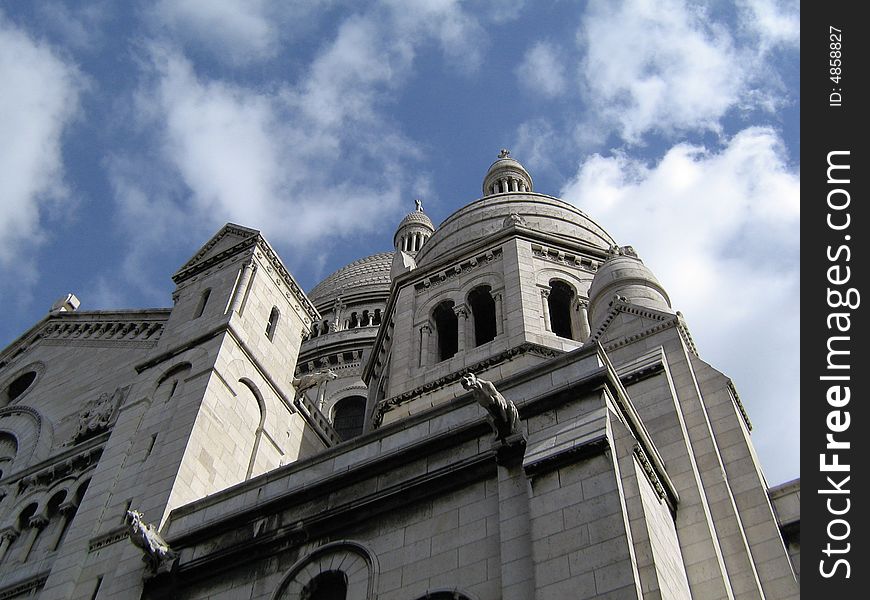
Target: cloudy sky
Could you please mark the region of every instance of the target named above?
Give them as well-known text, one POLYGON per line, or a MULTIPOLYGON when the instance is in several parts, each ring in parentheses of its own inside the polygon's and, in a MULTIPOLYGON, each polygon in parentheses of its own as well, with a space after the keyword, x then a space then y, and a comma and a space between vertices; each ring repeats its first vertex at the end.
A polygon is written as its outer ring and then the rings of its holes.
POLYGON ((262 230, 306 289, 353 258, 390 248, 394 227, 419 196, 436 223, 479 196, 482 177, 501 148, 509 148, 534 176, 536 190, 578 204, 623 244, 631 244, 668 289, 675 307, 684 313, 703 358, 732 376, 755 425, 754 439, 772 484, 799 476, 799 30, 797 0, 683 1, 382 0, 374 1, 171 0, 139 2, 33 0, 0 3, 0 346, 11 342, 45 314, 56 297, 74 291, 87 309, 169 306, 172 275, 221 224, 232 221, 262 230))

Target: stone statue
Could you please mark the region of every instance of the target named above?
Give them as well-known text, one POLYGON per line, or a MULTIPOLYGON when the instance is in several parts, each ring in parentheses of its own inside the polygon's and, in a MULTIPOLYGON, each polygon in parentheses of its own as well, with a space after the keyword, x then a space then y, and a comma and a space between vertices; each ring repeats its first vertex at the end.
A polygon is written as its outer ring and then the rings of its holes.
POLYGON ((475 374, 469 373, 462 377, 461 384, 464 389, 471 391, 478 403, 487 410, 492 425, 498 439, 504 441, 509 436, 519 431, 519 425, 520 421, 517 409, 513 402, 505 399, 498 391, 492 382, 477 378, 475 374))
POLYGON ((422 200, 418 199, 415 199, 414 201, 416 206, 416 210, 422 212, 423 210, 422 200))
POLYGON ((144 522, 142 513, 135 510, 127 510, 125 518, 129 537, 133 544, 143 550, 143 561, 147 563, 152 572, 157 573, 161 568, 171 567, 178 554, 172 550, 162 538, 153 525, 144 522))
POLYGON ((294 378, 292 382, 296 390, 297 396, 306 390, 312 388, 319 386, 323 382, 337 379, 338 375, 331 369, 327 368, 326 370, 303 375, 298 378, 294 378))
POLYGON ((500 159, 510 157, 510 150, 506 149, 501 149, 499 156, 500 159))

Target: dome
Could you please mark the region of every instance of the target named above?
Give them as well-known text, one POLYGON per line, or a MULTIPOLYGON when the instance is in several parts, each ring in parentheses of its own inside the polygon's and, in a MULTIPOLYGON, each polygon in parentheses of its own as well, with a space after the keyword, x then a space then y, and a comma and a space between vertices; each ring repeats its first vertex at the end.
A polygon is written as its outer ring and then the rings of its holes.
POLYGON ((610 257, 599 267, 593 279, 589 292, 589 315, 592 331, 596 330, 605 318, 610 303, 615 295, 621 296, 633 304, 667 312, 672 312, 669 298, 665 290, 650 270, 641 261, 631 246, 620 247, 612 246, 610 257))
POLYGON ((435 228, 430 218, 421 210, 414 210, 404 217, 396 230, 400 230, 404 227, 410 225, 421 225, 428 228, 433 232, 435 228))
POLYGON ((516 160, 510 157, 510 150, 502 149, 497 160, 491 165, 483 181, 482 192, 484 196, 501 193, 516 192, 533 192, 532 178, 525 168, 516 160))
POLYGON ((400 223, 394 235, 394 247, 398 251, 415 254, 420 250, 422 246, 435 230, 435 228, 431 220, 424 212, 421 200, 415 200, 416 209, 406 215, 400 223))
POLYGON ((422 266, 495 233, 514 221, 527 228, 545 232, 573 241, 593 246, 604 250, 614 245, 615 241, 607 232, 574 205, 553 197, 534 193, 512 193, 486 196, 456 211, 442 223, 416 256, 416 265, 422 266))
POLYGON ((339 269, 320 282, 307 294, 310 300, 319 308, 330 304, 340 295, 355 292, 381 292, 384 296, 388 295, 390 287, 390 271, 393 255, 392 250, 372 255, 355 261, 339 269))

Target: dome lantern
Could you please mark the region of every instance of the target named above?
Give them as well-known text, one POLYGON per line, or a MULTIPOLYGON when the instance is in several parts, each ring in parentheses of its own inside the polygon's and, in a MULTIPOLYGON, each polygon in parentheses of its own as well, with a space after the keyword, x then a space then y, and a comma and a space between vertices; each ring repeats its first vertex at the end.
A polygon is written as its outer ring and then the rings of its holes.
POLYGON ((520 192, 533 192, 532 178, 526 169, 515 159, 510 156, 510 150, 502 149, 497 160, 491 165, 484 179, 482 189, 484 197, 501 193, 520 192))
POLYGON ((394 238, 394 246, 397 251, 413 255, 417 253, 428 238, 434 233, 435 229, 431 219, 424 213, 421 199, 415 199, 416 208, 404 217, 397 228, 394 238))

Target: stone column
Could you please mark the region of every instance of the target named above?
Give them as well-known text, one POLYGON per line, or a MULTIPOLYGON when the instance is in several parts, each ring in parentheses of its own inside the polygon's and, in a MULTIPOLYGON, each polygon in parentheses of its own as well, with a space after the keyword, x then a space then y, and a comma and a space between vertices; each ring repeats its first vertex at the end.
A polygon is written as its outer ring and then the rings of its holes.
POLYGON ((428 323, 421 325, 420 332, 420 351, 419 366, 424 367, 428 364, 429 360, 428 356, 430 335, 431 333, 431 327, 428 323))
POLYGON ((251 279, 257 267, 255 260, 253 258, 241 267, 241 271, 238 283, 234 291, 229 310, 228 312, 235 312, 240 315, 243 308, 243 301, 247 294, 251 279))
POLYGON ((463 303, 454 307, 454 312, 457 318, 457 322, 458 330, 457 335, 458 339, 457 348, 457 353, 464 352, 467 346, 466 342, 467 328, 466 326, 469 314, 468 308, 463 303))
POLYGON ((29 530, 22 546, 20 555, 18 560, 22 563, 26 562, 28 557, 37 538, 44 527, 48 524, 49 520, 44 514, 38 514, 31 517, 28 521, 29 530))
POLYGON ((589 304, 588 300, 578 298, 575 299, 576 327, 575 329, 578 333, 578 341, 585 342, 590 336, 590 326, 588 318, 588 308, 589 304))
POLYGON ((541 289, 542 305, 542 311, 545 329, 547 331, 552 331, 550 320, 548 298, 550 294, 550 288, 541 289))
POLYGON ((0 531, 0 562, 4 559, 6 553, 11 545, 19 536, 19 531, 14 527, 10 526, 0 531))
POLYGON ((500 335, 504 333, 503 314, 503 293, 501 291, 493 293, 493 297, 495 308, 496 335, 500 335))

